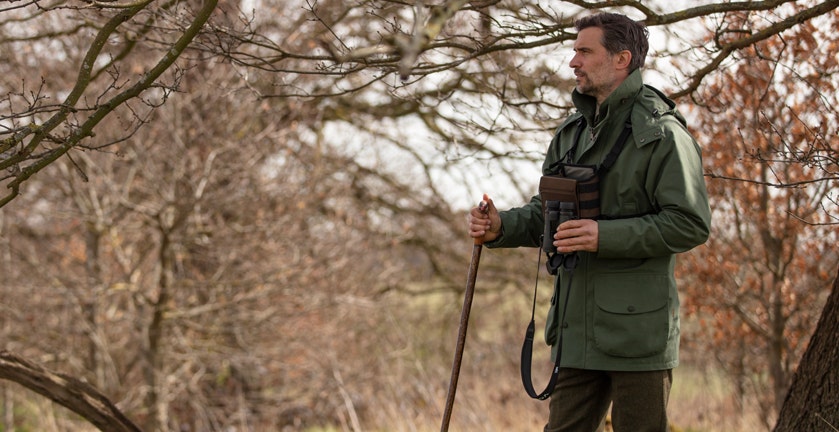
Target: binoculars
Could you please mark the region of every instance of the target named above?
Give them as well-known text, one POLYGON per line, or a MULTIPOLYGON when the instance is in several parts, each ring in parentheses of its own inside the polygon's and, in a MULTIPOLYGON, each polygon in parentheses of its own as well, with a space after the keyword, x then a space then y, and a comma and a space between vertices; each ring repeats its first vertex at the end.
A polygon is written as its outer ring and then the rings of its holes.
MULTIPOLYGON (((549 258, 546 264, 549 273, 555 275, 559 267, 562 266, 565 260, 565 256, 561 254, 557 254, 557 250, 553 243, 554 241, 554 234, 557 232, 559 225, 566 221, 577 218, 575 202, 546 200, 544 228, 544 232, 542 240, 542 248, 549 258)), ((577 260, 571 260, 565 265, 575 265, 577 260)))
POLYGON ((547 200, 546 205, 543 241, 542 250, 547 253, 557 253, 556 247, 553 245, 554 239, 554 235, 557 231, 559 225, 565 222, 576 218, 575 211, 575 205, 573 202, 555 201, 547 200))

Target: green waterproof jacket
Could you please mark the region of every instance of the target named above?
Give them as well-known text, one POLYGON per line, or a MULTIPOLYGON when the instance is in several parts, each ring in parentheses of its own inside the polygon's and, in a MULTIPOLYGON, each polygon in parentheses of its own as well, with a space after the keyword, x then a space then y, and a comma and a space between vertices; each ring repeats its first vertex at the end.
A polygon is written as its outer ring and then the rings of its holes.
MULTIPOLYGON (((636 70, 604 101, 598 114, 594 98, 574 92, 573 99, 578 111, 561 125, 549 147, 543 167, 543 174, 568 151, 584 116, 587 124, 581 132, 573 163, 598 166, 616 141, 628 119, 632 124, 632 133, 614 164, 600 179, 599 247, 596 253, 582 252, 572 279, 565 270, 560 270, 556 280, 559 296, 552 300, 544 336, 556 357, 558 336, 561 325, 563 340, 561 366, 566 367, 601 370, 632 371, 671 369, 677 365, 680 332, 679 301, 674 274, 675 255, 704 243, 709 235, 711 218, 703 173, 700 148, 685 127, 685 120, 675 109, 675 104, 657 91, 643 84, 640 71, 636 70), (558 319, 569 292, 566 314, 558 319)), ((539 247, 543 230, 542 204, 538 194, 527 205, 501 212, 502 235, 486 247, 539 247)))

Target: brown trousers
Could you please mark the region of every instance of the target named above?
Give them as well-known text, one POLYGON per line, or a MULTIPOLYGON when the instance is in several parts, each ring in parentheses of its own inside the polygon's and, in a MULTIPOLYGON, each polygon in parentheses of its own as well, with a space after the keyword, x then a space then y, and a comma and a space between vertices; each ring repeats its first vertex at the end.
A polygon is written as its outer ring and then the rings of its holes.
POLYGON ((549 421, 543 432, 595 432, 604 430, 605 418, 610 405, 612 405, 612 427, 615 432, 665 432, 669 430, 666 411, 672 380, 672 370, 633 372, 598 371, 562 368, 550 401, 549 421))

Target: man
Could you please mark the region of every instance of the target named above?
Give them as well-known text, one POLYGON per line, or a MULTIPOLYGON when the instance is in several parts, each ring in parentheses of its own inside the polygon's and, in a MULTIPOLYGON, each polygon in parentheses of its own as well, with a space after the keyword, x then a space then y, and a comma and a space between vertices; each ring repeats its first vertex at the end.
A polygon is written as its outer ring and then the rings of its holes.
MULTIPOLYGON (((544 337, 557 356, 559 335, 562 331, 561 365, 558 380, 551 397, 549 420, 543 431, 596 431, 612 404, 612 426, 619 432, 667 431, 666 407, 672 380, 672 370, 678 363, 679 325, 679 301, 674 278, 675 255, 706 242, 710 229, 710 213, 698 146, 687 130, 684 119, 675 109, 675 104, 654 89, 643 84, 640 70, 648 49, 646 27, 622 15, 603 13, 582 18, 576 22, 577 36, 570 65, 577 79, 572 99, 578 111, 560 126, 547 152, 542 174, 548 174, 557 161, 586 165, 601 165, 629 120, 632 130, 615 163, 600 177, 600 218, 568 220, 559 226, 553 242, 560 254, 576 253, 579 259, 572 279, 565 268, 558 271, 559 305, 567 301, 567 308, 551 308, 544 337)), ((539 246, 544 224, 541 199, 537 194, 527 205, 499 213, 490 199, 486 213, 473 208, 469 218, 470 236, 483 239, 487 247, 539 246)))

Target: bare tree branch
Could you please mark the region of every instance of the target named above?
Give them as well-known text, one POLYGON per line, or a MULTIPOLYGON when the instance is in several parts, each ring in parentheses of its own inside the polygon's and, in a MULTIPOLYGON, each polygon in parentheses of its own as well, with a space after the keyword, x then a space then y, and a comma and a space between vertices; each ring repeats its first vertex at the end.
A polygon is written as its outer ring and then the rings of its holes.
POLYGON ((107 432, 141 432, 140 428, 132 422, 111 402, 103 395, 93 387, 75 378, 49 370, 7 351, 3 350, 0 354, 0 379, 10 380, 38 393, 63 406, 86 419, 102 431, 107 432))

